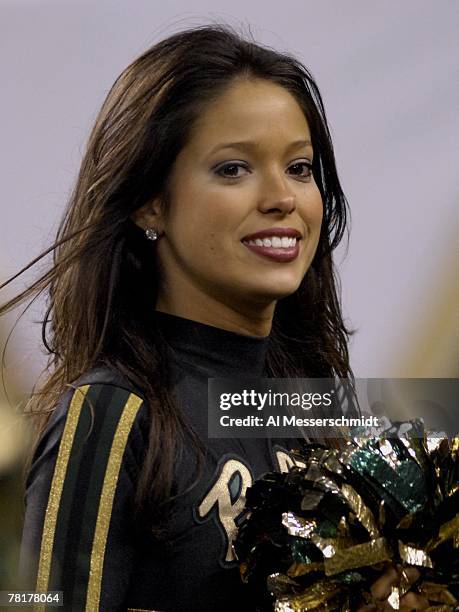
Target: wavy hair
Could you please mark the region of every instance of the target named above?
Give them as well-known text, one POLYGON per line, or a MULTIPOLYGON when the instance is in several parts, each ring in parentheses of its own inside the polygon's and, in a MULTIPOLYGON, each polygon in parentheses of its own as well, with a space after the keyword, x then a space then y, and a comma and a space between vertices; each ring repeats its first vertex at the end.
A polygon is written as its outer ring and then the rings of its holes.
POLYGON ((268 373, 274 377, 352 377, 347 346, 349 333, 343 321, 332 252, 341 240, 346 229, 347 205, 337 174, 332 143, 321 96, 311 74, 296 58, 263 46, 225 26, 213 25, 185 30, 156 43, 123 71, 109 92, 92 129, 76 183, 53 245, 2 286, 7 284, 51 251, 54 262, 40 278, 0 308, 0 314, 45 291, 48 301, 41 333, 48 357, 45 379, 29 400, 26 411, 38 418, 37 443, 60 396, 78 377, 100 363, 121 372, 145 398, 150 416, 149 443, 137 490, 137 508, 144 509, 154 497, 156 509, 164 509, 170 501, 174 461, 187 436, 202 454, 199 441, 183 420, 168 382, 168 366, 164 340, 152 321, 158 286, 154 247, 130 218, 132 213, 157 196, 167 205, 167 184, 171 169, 195 122, 210 101, 216 98, 237 77, 266 79, 287 89, 297 100, 309 124, 314 150, 313 172, 325 206, 318 250, 297 292, 277 302, 267 360, 268 373), (147 338, 145 328, 153 331, 147 338))

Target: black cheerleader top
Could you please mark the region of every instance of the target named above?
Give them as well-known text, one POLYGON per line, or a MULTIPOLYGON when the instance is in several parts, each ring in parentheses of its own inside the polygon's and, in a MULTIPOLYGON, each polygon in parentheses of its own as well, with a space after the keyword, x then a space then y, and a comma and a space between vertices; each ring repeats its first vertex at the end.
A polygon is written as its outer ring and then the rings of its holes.
MULTIPOLYGON (((122 376, 103 366, 87 372, 61 399, 52 415, 35 453, 26 488, 26 509, 21 552, 21 571, 28 588, 42 592, 63 591, 63 610, 110 612, 132 610, 171 612, 253 610, 240 579, 232 544, 244 505, 247 488, 267 471, 287 471, 294 464, 288 452, 295 440, 245 439, 212 439, 207 436, 207 384, 210 377, 262 376, 269 338, 245 336, 164 313, 156 313, 157 321, 171 350, 170 365, 173 373, 174 391, 184 415, 201 439, 206 449, 204 470, 196 486, 189 488, 196 476, 195 453, 185 447, 174 469, 174 489, 178 496, 167 524, 167 538, 154 538, 150 527, 134 524, 134 499, 139 472, 147 445, 149 424, 146 404, 122 376)), ((46 610, 45 603, 36 609, 46 610)))

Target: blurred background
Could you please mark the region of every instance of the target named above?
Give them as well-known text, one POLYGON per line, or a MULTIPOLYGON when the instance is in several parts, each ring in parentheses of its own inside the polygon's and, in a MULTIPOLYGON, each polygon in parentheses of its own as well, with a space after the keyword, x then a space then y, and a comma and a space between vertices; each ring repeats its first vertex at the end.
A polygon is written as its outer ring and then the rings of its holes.
MULTIPOLYGON (((322 93, 332 131, 340 177, 353 214, 349 248, 342 247, 335 258, 342 279, 342 299, 348 323, 356 331, 351 344, 351 359, 356 377, 457 377, 459 373, 459 223, 458 136, 459 80, 457 76, 459 5, 456 0, 385 0, 360 0, 336 1, 290 0, 280 3, 209 0, 154 2, 150 0, 70 1, 0 0, 1 142, 0 285, 50 244, 74 181, 90 127, 111 84, 128 63, 154 42, 180 29, 213 21, 250 29, 257 41, 296 54, 313 73, 322 93)), ((12 587, 22 514, 21 457, 30 443, 19 412, 46 362, 39 335, 44 302, 38 299, 17 324, 6 349, 0 404, 0 589, 12 587)), ((22 289, 47 263, 42 264, 0 295, 1 302, 22 289)), ((0 320, 1 351, 21 310, 0 320)))

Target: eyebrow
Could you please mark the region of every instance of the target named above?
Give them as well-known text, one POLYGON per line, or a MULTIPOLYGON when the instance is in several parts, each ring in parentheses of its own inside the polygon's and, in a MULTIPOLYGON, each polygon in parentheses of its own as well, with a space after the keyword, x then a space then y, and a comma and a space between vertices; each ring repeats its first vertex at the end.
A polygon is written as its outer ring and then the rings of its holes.
MULTIPOLYGON (((217 145, 211 150, 210 155, 222 149, 229 148, 238 148, 248 150, 252 150, 260 147, 260 142, 250 141, 239 141, 237 142, 222 143, 217 145)), ((286 147, 286 151, 303 147, 312 147, 312 144, 310 140, 298 140, 291 143, 286 147)))

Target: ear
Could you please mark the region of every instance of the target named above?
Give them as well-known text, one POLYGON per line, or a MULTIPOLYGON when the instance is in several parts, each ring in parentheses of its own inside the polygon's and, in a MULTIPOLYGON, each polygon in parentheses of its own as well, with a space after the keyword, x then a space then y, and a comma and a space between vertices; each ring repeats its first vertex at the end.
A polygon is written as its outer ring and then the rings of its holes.
POLYGON ((150 227, 152 227, 162 232, 162 220, 161 207, 159 198, 155 198, 155 199, 147 203, 135 211, 130 216, 131 220, 139 227, 144 230, 150 227))

